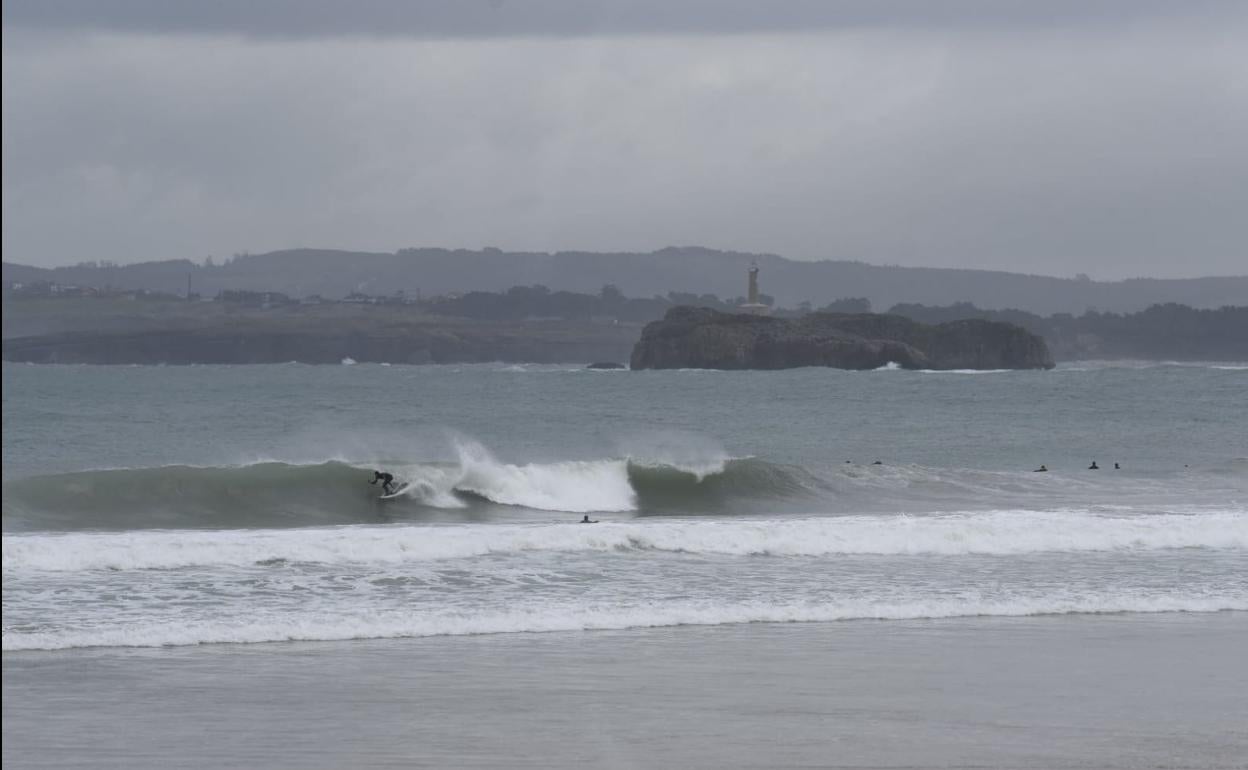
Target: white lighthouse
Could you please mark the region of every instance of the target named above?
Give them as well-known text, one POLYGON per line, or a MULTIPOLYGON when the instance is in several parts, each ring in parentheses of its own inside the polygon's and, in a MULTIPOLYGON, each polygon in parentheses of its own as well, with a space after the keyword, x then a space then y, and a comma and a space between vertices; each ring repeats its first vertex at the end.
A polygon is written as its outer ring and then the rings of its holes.
POLYGON ((770 311, 770 306, 760 302, 759 295, 758 279, 759 269, 756 262, 752 262, 748 270, 748 283, 747 302, 739 306, 741 312, 756 315, 767 315, 770 311))

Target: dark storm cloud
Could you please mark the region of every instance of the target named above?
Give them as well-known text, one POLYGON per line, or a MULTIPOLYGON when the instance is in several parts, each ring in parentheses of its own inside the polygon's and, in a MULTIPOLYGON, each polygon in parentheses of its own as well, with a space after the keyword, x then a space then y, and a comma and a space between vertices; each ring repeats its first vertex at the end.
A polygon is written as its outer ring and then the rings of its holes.
POLYGON ((391 0, 215 0, 208 2, 172 2, 168 0, 7 0, 2 9, 5 24, 131 32, 229 34, 288 37, 349 35, 443 37, 748 34, 805 31, 863 26, 1022 25, 1078 25, 1128 22, 1144 18, 1234 9, 1231 0, 1195 3, 1166 0, 821 0, 391 0))

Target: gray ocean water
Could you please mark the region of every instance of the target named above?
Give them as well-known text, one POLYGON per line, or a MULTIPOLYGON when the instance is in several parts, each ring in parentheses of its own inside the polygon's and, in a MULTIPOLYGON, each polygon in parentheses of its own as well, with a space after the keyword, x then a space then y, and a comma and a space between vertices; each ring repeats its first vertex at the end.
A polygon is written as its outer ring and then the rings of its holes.
POLYGON ((1248 437, 1248 366, 1088 363, 1045 372, 592 371, 570 366, 3 367, 4 762, 6 766, 567 766, 1243 766, 1248 747, 1248 437), (368 481, 374 468, 394 473, 405 493, 383 502, 368 481))

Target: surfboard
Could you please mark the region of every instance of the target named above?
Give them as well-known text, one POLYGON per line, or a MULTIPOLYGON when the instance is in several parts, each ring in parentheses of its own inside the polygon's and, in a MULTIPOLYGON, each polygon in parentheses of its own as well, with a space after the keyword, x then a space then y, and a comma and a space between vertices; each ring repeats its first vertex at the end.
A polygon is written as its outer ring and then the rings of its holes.
POLYGON ((403 496, 410 486, 410 484, 405 484, 400 486, 397 490, 389 494, 384 494, 379 497, 380 500, 388 500, 403 496))

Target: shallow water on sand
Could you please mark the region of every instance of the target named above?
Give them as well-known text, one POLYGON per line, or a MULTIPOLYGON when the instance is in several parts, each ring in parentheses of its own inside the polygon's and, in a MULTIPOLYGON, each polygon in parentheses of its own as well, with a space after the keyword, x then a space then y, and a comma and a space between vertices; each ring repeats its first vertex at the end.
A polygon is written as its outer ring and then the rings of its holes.
POLYGON ((4 682, 4 767, 163 768, 172 766, 306 768, 337 767, 1029 767, 1241 767, 1248 752, 1248 672, 1242 657, 1248 614, 1138 615, 761 625, 437 638, 414 640, 8 654, 4 682))

